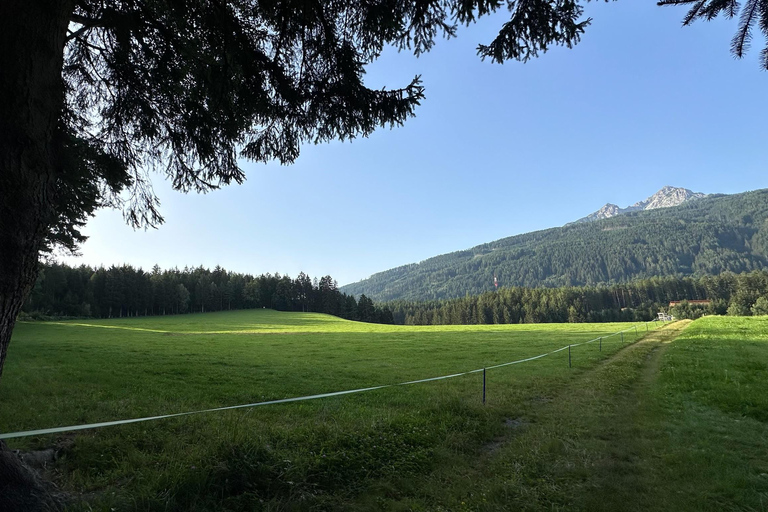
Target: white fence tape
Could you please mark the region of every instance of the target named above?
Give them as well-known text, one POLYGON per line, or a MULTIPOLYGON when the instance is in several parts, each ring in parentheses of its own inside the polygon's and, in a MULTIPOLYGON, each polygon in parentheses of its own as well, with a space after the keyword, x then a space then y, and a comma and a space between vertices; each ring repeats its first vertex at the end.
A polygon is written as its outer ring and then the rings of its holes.
MULTIPOLYGON (((546 353, 524 359, 504 363, 459 373, 410 381, 393 384, 388 384, 370 387, 289 398, 268 401, 177 413, 146 417, 61 427, 6 433, 0 433, 0 440, 66 432, 143 422, 213 412, 270 405, 317 399, 363 392, 387 388, 428 382, 453 378, 480 372, 487 370, 531 361, 551 355, 569 348, 583 345, 633 330, 637 325, 624 330, 576 344, 571 344, 546 353)), ((645 322, 644 326, 653 322, 645 322)))

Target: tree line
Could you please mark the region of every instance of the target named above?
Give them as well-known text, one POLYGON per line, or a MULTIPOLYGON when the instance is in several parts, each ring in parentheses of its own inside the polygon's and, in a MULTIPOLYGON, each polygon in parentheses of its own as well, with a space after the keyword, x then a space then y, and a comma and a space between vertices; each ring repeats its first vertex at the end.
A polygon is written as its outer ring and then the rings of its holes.
POLYGON ((377 305, 364 294, 358 298, 340 291, 336 281, 330 276, 314 279, 302 272, 294 279, 286 275, 268 273, 255 276, 228 271, 218 266, 212 270, 201 267, 163 270, 156 266, 149 272, 128 265, 94 268, 87 266, 72 267, 62 264, 45 264, 22 313, 33 318, 48 317, 89 317, 106 318, 174 314, 257 308, 269 308, 283 311, 320 312, 358 321, 412 325, 639 321, 653 320, 659 312, 668 312, 679 318, 696 318, 704 314, 723 314, 743 316, 768 314, 768 270, 695 277, 654 277, 616 285, 548 288, 502 287, 495 291, 453 299, 425 301, 393 301, 377 305), (711 302, 703 308, 687 301, 705 299, 711 302), (670 309, 670 301, 683 301, 670 309))
POLYGON ((90 317, 107 318, 175 314, 256 308, 268 308, 284 311, 317 312, 365 322, 392 323, 393 317, 390 308, 376 306, 371 299, 362 294, 359 298, 341 292, 336 281, 330 276, 313 278, 302 272, 294 279, 286 275, 266 273, 256 276, 228 271, 218 266, 212 270, 203 267, 163 270, 157 265, 149 272, 129 265, 93 268, 89 266, 71 267, 62 263, 43 264, 39 277, 23 308, 24 314, 34 317, 90 317))
POLYGON ((394 301, 386 303, 393 312, 395 323, 409 325, 580 322, 645 321, 653 320, 660 311, 668 312, 679 318, 696 318, 704 314, 723 314, 743 316, 768 314, 768 269, 738 274, 727 272, 715 276, 689 277, 654 277, 616 285, 548 288, 503 287, 495 291, 454 299, 426 301, 394 301), (691 300, 710 300, 709 304, 703 307, 690 304, 691 300), (679 305, 669 308, 671 301, 684 301, 679 305))

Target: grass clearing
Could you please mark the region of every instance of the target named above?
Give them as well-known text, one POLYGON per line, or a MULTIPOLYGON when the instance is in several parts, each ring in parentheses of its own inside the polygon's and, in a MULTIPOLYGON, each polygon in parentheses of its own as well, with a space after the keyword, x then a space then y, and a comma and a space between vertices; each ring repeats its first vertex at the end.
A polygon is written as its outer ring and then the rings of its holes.
MULTIPOLYGON (((249 403, 400 382, 460 372, 527 357, 626 328, 626 324, 580 325, 576 328, 532 326, 464 326, 409 327, 388 326, 345 321, 327 315, 280 313, 268 310, 94 322, 29 323, 18 326, 0 391, 0 406, 15 413, 0 418, 0 426, 4 431, 99 421, 249 403), (212 331, 196 334, 209 315, 212 331), (231 330, 222 334, 222 327, 231 323, 231 330), (277 328, 279 320, 285 322, 282 332, 277 328), (295 332, 304 325, 310 332, 295 332)), ((575 368, 590 366, 601 353, 584 348, 582 357, 573 356, 575 368)), ((559 373, 567 354, 559 354, 537 365, 559 373)), ((617 338, 605 343, 606 354, 620 346, 617 338)), ((498 369, 488 379, 503 378, 507 370, 498 369)))
MULTIPOLYGON (((764 322, 716 326, 707 319, 693 323, 673 345, 665 342, 680 333, 656 331, 643 342, 630 346, 618 337, 574 348, 569 370, 566 350, 535 361, 488 371, 488 404, 482 406, 482 374, 331 398, 186 417, 51 436, 13 440, 11 446, 27 450, 57 445, 61 453, 52 470, 57 483, 76 497, 71 510, 371 510, 648 509, 671 510, 670 502, 692 511, 688 492, 719 497, 713 503, 760 509, 759 473, 766 458, 759 386, 763 384, 755 361, 765 361, 764 322), (679 407, 703 408, 750 427, 737 433, 731 446, 712 433, 700 455, 754 459, 748 472, 730 469, 732 485, 718 482, 718 472, 696 479, 684 468, 697 454, 690 436, 701 428, 724 428, 710 417, 687 423, 692 414, 679 417, 679 407), (729 367, 736 395, 714 382, 724 358, 705 348, 731 342, 712 338, 711 329, 738 330, 731 343, 753 340, 729 367), (704 368, 709 392, 698 395, 697 373, 704 368), (695 343, 697 357, 680 348, 695 343), (751 407, 733 406, 751 396, 751 407), (718 486, 734 490, 729 498, 718 486)), ((627 328, 627 324, 402 327, 361 324, 315 314, 294 314, 259 311, 103 321, 19 324, 0 388, 0 430, 5 432, 191 410, 380 385, 459 372, 528 357, 627 328)))

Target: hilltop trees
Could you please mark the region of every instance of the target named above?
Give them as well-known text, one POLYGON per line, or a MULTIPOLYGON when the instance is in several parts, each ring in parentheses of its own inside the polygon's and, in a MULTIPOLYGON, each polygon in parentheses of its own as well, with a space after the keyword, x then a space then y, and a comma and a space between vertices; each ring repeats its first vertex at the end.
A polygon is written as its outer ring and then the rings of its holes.
POLYGON ((757 298, 757 299, 751 308, 751 312, 753 316, 763 316, 768 315, 768 299, 766 296, 762 296, 757 298))
POLYGON ((66 265, 45 265, 24 307, 25 313, 46 316, 91 316, 105 318, 173 314, 255 308, 269 308, 285 311, 317 312, 335 314, 346 319, 380 323, 393 323, 392 312, 386 307, 379 307, 364 295, 359 298, 341 293, 331 276, 325 276, 314 284, 308 275, 301 273, 295 280, 286 275, 264 274, 256 277, 227 271, 219 266, 212 271, 202 267, 162 270, 157 265, 148 273, 128 265, 94 269, 84 266, 73 268, 66 265))
POLYGON ((361 321, 370 322, 375 321, 376 313, 374 305, 371 299, 370 299, 363 294, 360 297, 358 303, 358 315, 361 321))

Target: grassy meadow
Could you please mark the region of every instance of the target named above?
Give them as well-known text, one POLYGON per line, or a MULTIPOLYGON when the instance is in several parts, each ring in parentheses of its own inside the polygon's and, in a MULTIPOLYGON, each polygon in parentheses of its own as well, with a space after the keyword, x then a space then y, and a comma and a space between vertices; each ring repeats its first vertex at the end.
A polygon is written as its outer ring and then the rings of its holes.
MULTIPOLYGON (((316 400, 196 415, 136 424, 11 440, 7 444, 24 451, 56 447, 59 456, 47 473, 68 496, 70 510, 599 510, 669 508, 701 510, 709 501, 690 501, 689 493, 714 498, 712 509, 761 509, 768 484, 765 447, 765 397, 768 319, 704 319, 684 329, 680 323, 653 330, 636 344, 634 333, 596 343, 574 347, 570 369, 567 350, 530 362, 487 371, 487 403, 482 405, 482 374, 316 400)), ((528 357, 628 328, 629 324, 567 324, 404 327, 350 322, 325 315, 252 311, 144 318, 18 324, 0 387, 0 433, 179 412, 381 385, 462 372, 528 357)))

